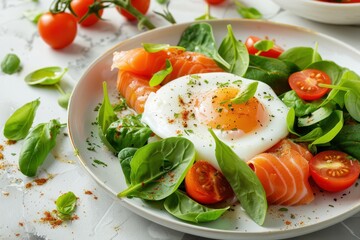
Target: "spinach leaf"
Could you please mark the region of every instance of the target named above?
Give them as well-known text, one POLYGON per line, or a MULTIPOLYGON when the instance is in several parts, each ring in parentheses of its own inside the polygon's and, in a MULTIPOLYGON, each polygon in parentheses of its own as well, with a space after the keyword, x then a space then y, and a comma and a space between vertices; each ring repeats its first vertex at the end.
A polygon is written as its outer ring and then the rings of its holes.
POLYGON ((151 78, 149 82, 149 86, 152 87, 159 85, 173 70, 173 68, 170 61, 167 58, 166 60, 166 64, 165 69, 163 69, 155 73, 151 78))
POLYGON ((141 115, 134 116, 130 115, 127 115, 110 124, 105 133, 105 136, 109 144, 118 152, 125 148, 129 147, 133 147, 138 148, 144 146, 147 142, 148 139, 152 133, 151 129, 140 121, 141 115))
POLYGON ((299 117, 298 120, 298 126, 301 127, 309 126, 317 123, 323 120, 332 114, 333 110, 333 108, 331 107, 320 107, 309 115, 304 117, 299 117))
POLYGON ((20 151, 19 159, 19 163, 20 171, 25 175, 31 177, 35 176, 37 172, 38 167, 41 166, 51 150, 52 150, 56 143, 56 138, 60 130, 63 125, 57 120, 54 119, 47 123, 43 123, 39 124, 32 129, 29 133, 24 140, 22 147, 20 151))
POLYGON ((296 47, 288 49, 279 56, 279 60, 287 61, 291 62, 295 64, 302 70, 314 62, 321 61, 322 59, 320 55, 312 48, 308 47, 296 47))
POLYGON ((227 28, 228 29, 228 33, 221 43, 219 49, 219 53, 224 60, 231 64, 230 65, 229 72, 235 74, 239 76, 243 76, 247 70, 247 69, 249 65, 249 55, 246 46, 235 38, 231 25, 228 25, 227 28))
POLYGON ((37 99, 28 103, 27 103, 15 111, 9 118, 6 122, 4 128, 3 133, 5 137, 11 140, 19 140, 25 138, 29 131, 32 125, 38 107, 40 103, 39 99, 37 99))
POLYGON ((229 209, 229 207, 217 209, 208 208, 196 202, 189 197, 185 194, 178 190, 172 194, 165 199, 164 204, 164 208, 172 215, 178 218, 186 221, 195 223, 208 222, 213 221, 219 218, 223 213, 229 209))
POLYGON ((99 127, 99 135, 104 144, 113 152, 117 152, 114 148, 108 141, 106 137, 106 131, 110 124, 117 120, 118 120, 118 118, 113 109, 110 102, 107 90, 107 86, 106 82, 103 82, 103 101, 100 108, 98 112, 97 120, 99 127))
POLYGON ((220 66, 226 70, 230 70, 230 64, 223 59, 218 52, 215 41, 212 28, 210 24, 203 22, 199 23, 195 23, 186 28, 182 35, 178 44, 177 45, 185 48, 189 51, 198 52, 210 57, 214 59, 220 66))
POLYGON ((10 53, 8 54, 7 54, 1 63, 1 68, 2 72, 3 72, 10 75, 15 73, 19 71, 20 69, 20 61, 19 57, 15 54, 10 53))
POLYGON ((209 131, 215 140, 216 146, 215 153, 217 161, 220 167, 223 174, 226 178, 230 184, 237 198, 246 212, 257 224, 262 225, 265 220, 267 209, 267 203, 265 191, 261 183, 257 177, 252 169, 242 160, 235 154, 231 148, 218 139, 214 132, 210 129, 209 131))
POLYGON ((137 150, 137 148, 133 148, 129 147, 121 150, 118 155, 118 158, 120 162, 120 164, 122 168, 123 174, 124 174, 127 185, 130 185, 131 183, 130 177, 131 169, 130 163, 134 155, 137 150))
POLYGON ((286 120, 287 124, 288 131, 293 134, 297 136, 301 136, 295 131, 295 121, 296 117, 294 108, 292 107, 291 107, 288 112, 286 120))
POLYGON ((274 58, 263 57, 261 56, 250 55, 250 61, 249 66, 244 76, 245 78, 262 81, 270 86, 278 95, 290 90, 290 87, 288 83, 288 78, 291 73, 297 70, 292 68, 293 65, 287 63, 274 58))
POLYGON ((193 144, 187 139, 179 137, 165 138, 157 142, 150 143, 137 150, 130 163, 131 170, 130 177, 131 185, 125 190, 119 193, 117 197, 137 197, 148 200, 161 200, 167 197, 177 190, 177 189, 183 180, 187 172, 192 165, 195 159, 195 149, 193 144))
POLYGON ((360 161, 360 124, 353 124, 355 123, 348 125, 344 125, 340 132, 339 132, 331 142, 331 145, 345 152, 354 157, 360 161))
POLYGON ((287 92, 283 95, 283 96, 282 100, 286 106, 290 108, 294 108, 296 117, 300 117, 305 116, 310 114, 319 108, 322 104, 322 102, 317 100, 316 101, 306 102, 299 97, 296 93, 296 92, 292 90, 287 92))
POLYGON ((72 191, 68 192, 59 196, 55 202, 59 217, 64 220, 70 219, 72 214, 75 210, 77 201, 77 197, 76 196, 72 191))

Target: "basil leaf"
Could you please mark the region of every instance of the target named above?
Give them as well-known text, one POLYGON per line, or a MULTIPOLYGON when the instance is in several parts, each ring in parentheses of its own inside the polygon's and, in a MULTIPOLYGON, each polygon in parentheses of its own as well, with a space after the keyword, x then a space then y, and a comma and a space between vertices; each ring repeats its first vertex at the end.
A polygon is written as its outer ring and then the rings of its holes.
POLYGON ((146 43, 142 43, 142 45, 146 51, 150 53, 154 53, 171 48, 176 49, 182 50, 185 51, 185 48, 178 46, 171 46, 168 44, 160 44, 146 43))
POLYGON ((70 191, 58 197, 55 203, 56 205, 57 211, 61 214, 58 214, 60 218, 65 219, 66 219, 71 216, 73 212, 74 212, 76 207, 77 199, 76 195, 72 192, 70 191))
POLYGON ((52 150, 56 143, 56 138, 59 132, 61 127, 63 127, 58 120, 54 119, 47 123, 43 123, 39 124, 32 129, 29 133, 24 140, 19 156, 19 163, 20 171, 25 175, 31 177, 35 176, 37 172, 38 167, 41 166, 51 150, 52 150))
POLYGON ((297 71, 297 67, 282 61, 274 58, 263 57, 261 56, 250 55, 250 62, 247 71, 244 76, 246 78, 261 81, 269 85, 278 95, 290 90, 290 87, 288 83, 288 78, 292 72, 297 71))
POLYGON ((165 69, 159 71, 155 73, 152 77, 149 82, 149 86, 152 87, 159 85, 173 70, 173 68, 170 61, 167 58, 166 60, 166 64, 165 69))
POLYGON ((257 42, 254 45, 255 48, 260 51, 265 51, 265 52, 270 50, 274 45, 274 42, 270 40, 261 40, 257 42))
POLYGON ((219 53, 223 59, 229 63, 230 63, 230 65, 229 72, 240 76, 243 76, 247 70, 249 65, 249 55, 246 46, 235 38, 231 25, 227 25, 228 33, 226 37, 225 37, 220 45, 219 49, 219 53))
POLYGON ((223 59, 220 55, 217 50, 212 28, 210 24, 202 22, 200 23, 195 23, 186 28, 182 35, 180 40, 177 45, 181 46, 185 48, 189 51, 198 52, 203 54, 214 59, 222 68, 227 70, 230 69, 230 64, 223 59))
POLYGON ((178 190, 165 199, 164 204, 164 208, 172 215, 180 219, 190 222, 197 223, 208 222, 213 221, 219 218, 223 213, 229 209, 229 207, 217 209, 208 208, 196 202, 189 197, 185 194, 178 190))
POLYGON ((137 150, 130 163, 131 171, 130 175, 131 185, 124 191, 118 194, 118 197, 123 197, 128 196, 137 197, 148 200, 161 200, 172 194, 179 186, 185 177, 186 173, 192 165, 195 159, 195 149, 193 144, 187 139, 179 137, 165 138, 157 142, 150 143, 137 150))
POLYGON ((133 147, 138 148, 143 146, 147 143, 148 139, 152 133, 151 129, 140 121, 141 115, 134 116, 128 115, 110 124, 110 125, 105 132, 105 136, 109 144, 118 152, 125 148, 129 147, 133 147))
POLYGON ((252 169, 242 160, 235 154, 231 148, 224 143, 218 139, 214 132, 210 128, 209 130, 211 134, 215 140, 216 146, 215 153, 217 161, 220 167, 223 174, 226 178, 230 184, 236 196, 240 203, 247 213, 257 224, 262 225, 265 220, 267 209, 267 203, 265 191, 261 183, 257 177, 252 169))
POLYGON ((40 104, 39 98, 35 100, 28 103, 27 103, 15 111, 9 118, 6 122, 4 128, 3 133, 5 137, 11 140, 19 140, 25 138, 29 131, 32 125, 37 109, 40 104))
POLYGON ((234 2, 236 5, 236 9, 239 14, 244 18, 247 19, 261 19, 263 17, 261 13, 255 8, 251 7, 247 7, 243 4, 236 0, 234 2))
POLYGON ((25 78, 25 82, 29 85, 53 85, 57 84, 68 70, 67 68, 62 69, 62 68, 54 66, 55 67, 47 67, 39 69, 28 74, 25 78))
POLYGON ((255 81, 246 86, 246 88, 238 93, 236 97, 230 100, 231 102, 237 104, 241 104, 246 102, 252 98, 255 94, 257 90, 258 83, 259 82, 255 81))
POLYGON ((137 148, 133 148, 129 147, 121 150, 118 155, 118 158, 120 162, 120 164, 122 168, 123 174, 124 174, 127 185, 130 185, 131 183, 130 176, 131 172, 131 168, 130 163, 134 155, 137 150, 137 148))
POLYGON ((19 71, 20 69, 20 61, 19 57, 15 54, 10 53, 8 54, 7 54, 1 63, 1 68, 2 72, 3 72, 10 75, 15 73, 19 71))
POLYGON ((99 127, 99 135, 104 144, 113 152, 117 152, 113 147, 108 141, 106 137, 106 131, 110 125, 112 123, 117 120, 118 120, 118 118, 113 109, 110 102, 107 89, 107 85, 105 81, 103 83, 103 101, 99 110, 98 113, 97 119, 99 127))
POLYGON ((331 142, 332 147, 336 147, 354 157, 360 161, 360 124, 355 124, 353 123, 348 125, 344 125, 340 132, 339 132, 331 142))
POLYGON ((291 62, 295 64, 302 70, 314 62, 321 61, 322 59, 320 55, 312 48, 308 47, 295 47, 289 49, 285 51, 280 55, 278 59, 280 60, 287 61, 291 62))

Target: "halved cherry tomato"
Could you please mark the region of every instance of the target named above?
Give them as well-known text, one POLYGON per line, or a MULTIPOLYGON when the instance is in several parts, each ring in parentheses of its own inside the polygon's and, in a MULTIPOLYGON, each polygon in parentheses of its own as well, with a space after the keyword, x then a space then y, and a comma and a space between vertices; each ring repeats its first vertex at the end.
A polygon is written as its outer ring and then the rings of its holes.
POLYGON ((306 100, 315 100, 320 98, 326 94, 329 90, 329 88, 319 87, 318 84, 321 83, 327 84, 331 84, 331 80, 329 76, 325 72, 315 69, 307 69, 302 71, 291 74, 289 78, 289 83, 290 87, 294 90, 301 99, 306 100))
POLYGON ((58 49, 63 48, 71 44, 76 37, 77 29, 77 23, 76 19, 73 15, 68 13, 63 12, 58 14, 47 13, 43 14, 39 19, 38 24, 38 30, 41 37, 45 42, 53 48, 58 49))
POLYGON ((220 4, 224 2, 226 0, 204 0, 208 3, 214 5, 220 4))
MULTIPOLYGON (((70 4, 71 7, 77 16, 76 17, 78 21, 87 13, 89 6, 95 2, 95 0, 72 0, 70 4)), ((80 23, 80 25, 85 27, 93 25, 99 21, 99 19, 93 12, 92 14, 88 16, 85 20, 80 23)), ((102 9, 98 12, 101 17, 103 13, 103 9, 102 9)))
POLYGON ((336 192, 341 191, 353 185, 358 178, 360 173, 359 164, 358 160, 354 159, 344 152, 332 150, 328 150, 319 153, 312 158, 309 163, 309 167, 311 176, 314 180, 317 185, 324 190, 331 192, 336 192))
MULTIPOLYGON (((146 14, 149 8, 150 4, 150 0, 131 0, 131 5, 144 15, 146 14)), ((120 14, 124 16, 127 20, 131 21, 136 19, 134 16, 127 11, 117 6, 116 8, 120 14)))
MULTIPOLYGON (((255 54, 260 51, 254 47, 254 44, 259 41, 263 39, 260 38, 255 36, 250 36, 246 39, 245 44, 248 50, 249 54, 255 55, 255 54)), ((284 50, 279 46, 278 45, 274 45, 270 50, 261 52, 259 55, 262 56, 274 58, 278 58, 284 50)))
POLYGON ((212 165, 205 161, 199 159, 192 167, 188 172, 185 178, 185 186, 187 194, 193 199, 198 202, 202 204, 212 204, 220 202, 230 197, 234 194, 232 189, 226 179, 221 172, 214 168, 212 165))

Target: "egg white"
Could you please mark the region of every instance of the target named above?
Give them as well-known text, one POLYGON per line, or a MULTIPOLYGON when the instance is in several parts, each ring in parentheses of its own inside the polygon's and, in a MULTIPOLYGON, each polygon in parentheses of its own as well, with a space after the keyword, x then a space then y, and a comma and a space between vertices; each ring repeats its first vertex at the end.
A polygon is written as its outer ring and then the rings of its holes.
MULTIPOLYGON (((188 75, 174 80, 163 86, 155 93, 150 94, 145 104, 142 119, 152 130, 155 134, 162 138, 177 136, 181 136, 186 138, 193 142, 197 151, 197 159, 202 159, 207 161, 217 168, 219 168, 215 155, 215 142, 208 130, 208 126, 200 123, 192 114, 185 123, 180 115, 184 108, 180 101, 186 104, 193 102, 195 98, 201 94, 218 88, 225 85, 239 88, 239 84, 249 84, 254 81, 247 79, 228 73, 206 73, 204 74, 188 75)), ((267 84, 259 82, 255 96, 264 107, 269 115, 269 121, 254 131, 244 134, 239 134, 235 131, 226 131, 217 129, 213 129, 215 133, 220 139, 234 150, 234 151, 242 160, 247 161, 256 155, 263 152, 271 147, 280 140, 288 135, 286 120, 288 109, 267 84)))

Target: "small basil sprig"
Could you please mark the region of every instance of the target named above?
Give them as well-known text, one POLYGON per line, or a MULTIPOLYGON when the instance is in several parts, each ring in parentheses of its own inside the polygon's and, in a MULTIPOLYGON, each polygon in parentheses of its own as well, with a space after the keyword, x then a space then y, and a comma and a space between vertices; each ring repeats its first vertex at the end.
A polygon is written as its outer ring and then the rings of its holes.
POLYGON ((184 179, 187 172, 192 165, 195 159, 195 148, 192 142, 185 138, 177 137, 171 137, 156 142, 150 143, 141 148, 136 151, 130 162, 130 180, 131 184, 127 189, 119 193, 117 197, 137 197, 148 200, 160 200, 164 199, 176 191, 184 179))
POLYGON ((249 55, 246 46, 235 38, 231 25, 228 25, 227 28, 228 29, 228 33, 226 37, 225 37, 220 45, 219 49, 219 53, 222 58, 227 62, 230 64, 229 72, 235 74, 239 76, 243 76, 246 72, 248 68, 249 64, 249 55))
POLYGON ((206 207, 196 202, 189 197, 185 194, 178 190, 165 199, 164 203, 164 207, 169 213, 178 218, 190 222, 197 223, 208 222, 213 221, 217 219, 225 212, 230 208, 228 207, 216 209, 206 207))
POLYGON ((235 194, 240 203, 247 213, 257 224, 262 225, 265 220, 267 209, 267 203, 265 191, 261 183, 251 168, 233 152, 233 150, 219 139, 211 129, 209 130, 214 139, 216 144, 215 153, 217 161, 223 174, 227 179, 235 194))
POLYGON ((32 125, 36 112, 37 109, 40 104, 40 100, 36 98, 36 100, 30 102, 17 109, 8 119, 5 124, 3 132, 5 137, 9 139, 10 140, 19 140, 25 138, 29 131, 32 125))
POLYGON ((15 54, 10 53, 8 54, 7 54, 1 63, 1 68, 2 72, 3 72, 10 75, 15 73, 19 71, 20 69, 20 61, 19 57, 15 54))
POLYGON ((172 46, 169 44, 164 44, 146 43, 142 43, 142 45, 146 52, 153 53, 168 49, 177 49, 183 51, 187 50, 183 47, 179 46, 172 46))
POLYGON ((240 91, 236 97, 230 100, 230 102, 237 104, 241 104, 246 102, 252 98, 255 94, 257 90, 258 83, 259 82, 255 81, 246 86, 246 87, 244 90, 240 91))
POLYGON ((31 177, 35 176, 37 172, 38 167, 41 166, 51 150, 52 150, 56 143, 56 138, 61 128, 65 126, 57 120, 54 119, 47 123, 43 123, 39 124, 32 129, 26 137, 21 148, 19 156, 19 167, 21 172, 25 175, 31 177))
POLYGON ((66 109, 67 109, 71 93, 66 93, 61 87, 59 83, 63 77, 64 75, 68 70, 67 68, 62 69, 62 68, 54 66, 55 67, 47 67, 39 69, 28 74, 25 78, 25 82, 29 85, 53 86, 55 86, 61 95, 58 99, 58 104, 62 107, 66 109))
POLYGON ((236 0, 234 0, 234 4, 235 2, 237 12, 244 18, 249 19, 260 19, 263 17, 261 13, 256 8, 252 7, 248 7, 243 4, 240 2, 236 0))
POLYGON ((57 214, 61 219, 66 220, 70 219, 72 215, 76 208, 77 198, 76 196, 72 191, 68 192, 59 196, 55 202, 58 213, 57 214))
POLYGON ((169 10, 169 8, 170 0, 157 0, 158 3, 162 5, 163 5, 163 13, 155 11, 153 12, 156 14, 162 17, 170 23, 172 24, 176 24, 176 20, 175 19, 169 10))
POLYGON ((167 58, 166 60, 166 64, 165 69, 163 69, 155 73, 152 77, 149 82, 149 86, 152 87, 156 86, 162 83, 167 76, 173 71, 173 68, 171 63, 167 58))

